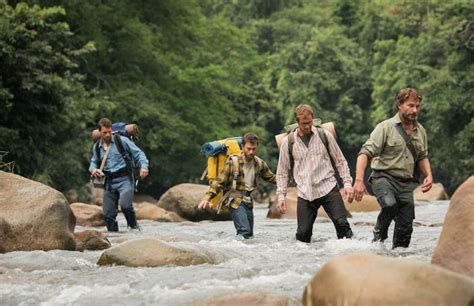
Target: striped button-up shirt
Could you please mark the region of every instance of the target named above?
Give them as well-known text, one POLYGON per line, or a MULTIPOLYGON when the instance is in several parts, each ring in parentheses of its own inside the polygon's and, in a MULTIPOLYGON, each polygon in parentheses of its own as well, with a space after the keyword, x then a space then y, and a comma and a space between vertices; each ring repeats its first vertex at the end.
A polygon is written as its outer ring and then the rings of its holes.
MULTIPOLYGON (((209 201, 222 191, 227 192, 231 188, 234 178, 234 166, 232 160, 229 158, 226 163, 225 166, 216 179, 212 181, 208 191, 202 199, 209 201)), ((275 183, 276 177, 269 168, 266 162, 260 159, 261 163, 259 164, 255 158, 254 161, 254 168, 255 173, 253 186, 256 186, 257 182, 257 178, 261 178, 271 183, 275 183)), ((245 179, 244 162, 243 154, 238 156, 239 167, 238 176, 236 179, 236 190, 244 193, 247 191, 245 179)), ((242 200, 242 195, 231 200, 230 207, 237 208, 242 200)))
MULTIPOLYGON (((311 201, 322 197, 326 195, 336 186, 337 182, 330 158, 324 144, 320 138, 316 129, 313 125, 312 130, 312 136, 307 147, 297 134, 297 130, 294 131, 294 140, 293 151, 294 165, 293 174, 297 187, 298 196, 306 200, 311 201)), ((288 174, 290 170, 290 160, 288 146, 288 136, 281 145, 277 172, 277 194, 279 202, 285 200, 287 190, 288 178, 288 174)), ((352 187, 352 179, 348 165, 334 137, 328 131, 324 130, 328 140, 329 149, 345 188, 352 187)))

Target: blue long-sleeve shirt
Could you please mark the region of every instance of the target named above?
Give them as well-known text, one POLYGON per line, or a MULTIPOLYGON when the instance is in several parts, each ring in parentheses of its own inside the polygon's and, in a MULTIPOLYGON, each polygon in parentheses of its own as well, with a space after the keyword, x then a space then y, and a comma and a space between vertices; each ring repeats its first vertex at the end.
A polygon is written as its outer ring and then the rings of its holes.
MULTIPOLYGON (((143 151, 139 148, 129 139, 120 135, 123 145, 124 149, 128 155, 132 157, 139 168, 148 170, 149 163, 147 158, 143 151)), ((126 163, 119 151, 115 142, 114 136, 111 139, 111 148, 103 170, 112 173, 117 171, 126 167, 126 163)), ((93 147, 93 154, 90 163, 89 170, 90 172, 95 168, 99 169, 101 160, 96 154, 95 145, 93 147)), ((102 139, 100 139, 98 144, 100 149, 100 156, 103 157, 106 152, 102 144, 102 139)))

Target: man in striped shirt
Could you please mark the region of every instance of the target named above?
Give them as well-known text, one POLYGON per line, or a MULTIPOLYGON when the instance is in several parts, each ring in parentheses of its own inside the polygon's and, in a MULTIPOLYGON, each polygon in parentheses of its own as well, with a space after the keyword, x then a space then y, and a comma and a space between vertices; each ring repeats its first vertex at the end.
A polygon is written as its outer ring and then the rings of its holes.
POLYGON ((350 238, 354 235, 347 220, 343 197, 351 200, 353 196, 352 181, 347 163, 341 151, 334 138, 328 131, 324 130, 328 143, 329 153, 313 124, 314 113, 309 105, 303 104, 296 107, 295 116, 298 126, 294 132, 294 141, 292 151, 294 162, 293 170, 291 167, 288 136, 283 142, 280 151, 277 173, 277 191, 278 201, 277 208, 283 215, 286 210, 285 201, 289 175, 289 171, 293 171, 294 180, 297 186, 297 228, 296 239, 303 242, 311 242, 313 224, 316 219, 318 208, 322 205, 335 226, 338 238, 350 238), (335 171, 329 155, 330 153, 335 165, 343 182, 344 186, 339 192, 335 171))

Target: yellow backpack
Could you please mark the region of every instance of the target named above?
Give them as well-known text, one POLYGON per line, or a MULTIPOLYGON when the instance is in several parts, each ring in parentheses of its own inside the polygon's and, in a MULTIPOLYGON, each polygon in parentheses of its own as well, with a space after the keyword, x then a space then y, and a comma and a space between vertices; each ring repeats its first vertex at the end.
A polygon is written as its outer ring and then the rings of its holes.
MULTIPOLYGON (((203 175, 201 176, 201 180, 204 180, 206 177, 210 185, 214 179, 215 180, 219 174, 223 169, 227 161, 231 156, 236 155, 241 155, 242 151, 242 137, 233 137, 206 143, 203 145, 200 152, 207 156, 207 167, 204 171, 203 175)), ((221 191, 217 196, 213 198, 210 202, 213 208, 218 209, 219 203, 225 191, 221 191)))

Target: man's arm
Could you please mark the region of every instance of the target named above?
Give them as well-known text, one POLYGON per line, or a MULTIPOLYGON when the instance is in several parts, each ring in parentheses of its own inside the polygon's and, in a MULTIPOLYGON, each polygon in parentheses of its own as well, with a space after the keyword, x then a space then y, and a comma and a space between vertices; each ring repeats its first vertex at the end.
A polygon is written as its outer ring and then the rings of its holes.
POLYGON ((99 157, 97 156, 95 148, 99 145, 99 141, 95 144, 94 144, 92 149, 93 153, 90 162, 89 169, 88 169, 92 176, 97 177, 101 176, 100 175, 99 166, 99 157))
POLYGON ((266 181, 270 182, 271 183, 276 184, 276 176, 270 169, 265 161, 261 161, 263 162, 263 166, 261 171, 260 172, 260 177, 266 181))
POLYGON ((210 200, 211 200, 224 189, 224 186, 228 185, 230 178, 232 174, 232 160, 229 159, 226 163, 224 168, 216 178, 210 185, 208 191, 204 196, 200 203, 199 202, 198 208, 204 208, 208 206, 210 207, 210 200))
POLYGON ((369 158, 368 157, 365 153, 360 153, 358 156, 356 164, 356 175, 354 187, 354 199, 357 201, 361 201, 366 190, 365 184, 364 183, 364 179, 365 171, 367 167, 369 158))
POLYGON ((425 177, 425 178, 421 186, 421 188, 422 192, 426 192, 430 190, 432 187, 433 178, 432 175, 430 163, 427 157, 418 162, 418 165, 422 173, 425 177))
POLYGON ((280 148, 279 159, 277 170, 276 180, 277 188, 277 192, 276 190, 278 201, 277 208, 280 213, 284 214, 286 211, 286 207, 285 200, 287 191, 288 181, 288 174, 290 167, 290 159, 288 147, 289 144, 288 137, 286 137, 283 142, 280 148))
POLYGON ((370 135, 369 139, 363 144, 358 156, 356 164, 356 174, 354 186, 354 199, 357 201, 361 201, 366 190, 364 182, 365 172, 369 162, 373 157, 378 156, 382 153, 385 144, 386 134, 384 127, 380 122, 375 128, 370 135))
MULTIPOLYGON (((348 165, 346 160, 335 139, 332 134, 325 130, 324 131, 328 140, 328 144, 330 153, 341 178, 343 182, 344 188, 351 193, 346 195, 352 197, 352 179, 348 165)), ((346 192, 343 193, 346 194, 346 192)))
POLYGON ((147 176, 148 174, 148 170, 149 162, 146 156, 142 150, 134 143, 127 138, 125 137, 120 136, 122 140, 122 142, 124 142, 128 148, 131 155, 134 160, 140 168, 140 177, 143 178, 147 176))

